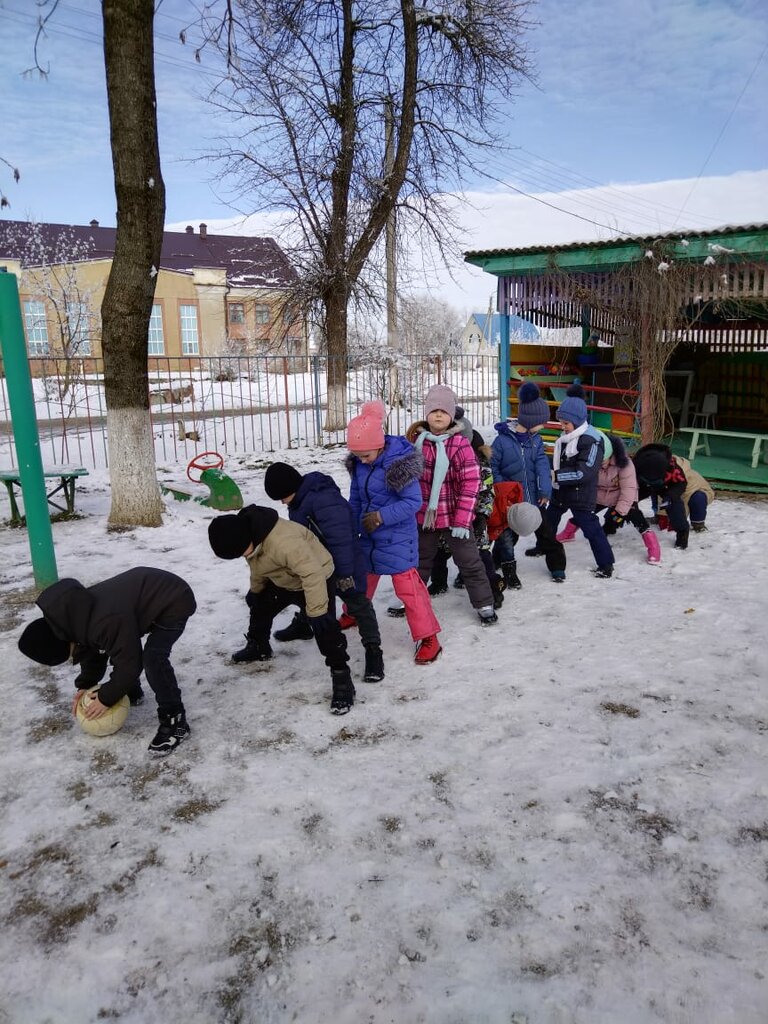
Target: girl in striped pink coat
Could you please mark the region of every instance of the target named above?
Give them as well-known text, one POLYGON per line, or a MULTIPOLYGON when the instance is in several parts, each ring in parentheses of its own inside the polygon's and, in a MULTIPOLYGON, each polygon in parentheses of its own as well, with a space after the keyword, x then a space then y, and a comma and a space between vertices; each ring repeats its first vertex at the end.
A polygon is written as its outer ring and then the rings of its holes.
POLYGON ((426 420, 413 427, 413 444, 424 456, 424 470, 420 480, 423 502, 417 517, 419 528, 419 573, 425 582, 429 580, 436 554, 443 538, 461 574, 469 597, 484 626, 497 622, 490 585, 476 545, 472 529, 477 495, 480 487, 480 470, 470 443, 460 432, 460 427, 454 422, 457 402, 455 393, 445 385, 436 385, 429 389, 424 402, 426 420))

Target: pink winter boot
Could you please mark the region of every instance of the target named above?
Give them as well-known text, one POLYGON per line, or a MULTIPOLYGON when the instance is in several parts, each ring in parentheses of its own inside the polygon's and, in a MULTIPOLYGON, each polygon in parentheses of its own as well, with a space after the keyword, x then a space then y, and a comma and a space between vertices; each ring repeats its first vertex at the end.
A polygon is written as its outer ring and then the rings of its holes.
POLYGON ((578 532, 578 527, 571 518, 566 524, 563 530, 556 535, 556 540, 561 543, 566 543, 572 541, 578 532))
POLYGON ((647 550, 647 562, 653 564, 658 564, 661 560, 661 551, 659 541, 654 531, 650 529, 640 534, 647 550))

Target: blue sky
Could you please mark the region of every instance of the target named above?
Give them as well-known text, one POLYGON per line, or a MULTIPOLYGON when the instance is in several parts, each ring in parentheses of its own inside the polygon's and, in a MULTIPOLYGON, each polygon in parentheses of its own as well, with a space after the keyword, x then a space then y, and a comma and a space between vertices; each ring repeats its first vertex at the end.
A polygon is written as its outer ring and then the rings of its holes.
MULTIPOLYGON (((537 71, 537 84, 523 84, 505 123, 508 142, 521 148, 488 164, 495 176, 524 193, 559 193, 597 185, 660 182, 768 169, 768 130, 764 104, 768 89, 768 2, 760 0, 543 0, 531 10, 536 23, 527 39, 537 71)), ((1 186, 13 205, 1 216, 84 223, 95 217, 103 224, 115 224, 101 41, 100 4, 95 0, 61 0, 40 53, 51 69, 47 81, 20 73, 31 64, 35 14, 32 0, 0 0, 0 57, 3 124, 0 154, 20 169, 22 179, 16 186, 4 172, 1 186)), ((214 81, 211 57, 195 65, 191 46, 181 47, 177 34, 192 18, 187 0, 162 0, 157 17, 157 62, 161 147, 169 223, 226 218, 231 212, 210 182, 216 169, 204 162, 189 162, 214 142, 218 123, 202 97, 214 81)), ((472 187, 493 193, 510 188, 474 182, 472 187)))

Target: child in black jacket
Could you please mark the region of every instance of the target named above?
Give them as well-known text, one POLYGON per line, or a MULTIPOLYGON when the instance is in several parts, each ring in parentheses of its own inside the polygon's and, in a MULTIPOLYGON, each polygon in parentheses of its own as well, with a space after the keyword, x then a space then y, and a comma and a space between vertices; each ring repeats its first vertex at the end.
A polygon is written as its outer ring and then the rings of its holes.
POLYGON ((190 733, 180 692, 170 658, 170 651, 184 631, 187 621, 196 610, 194 594, 184 579, 164 570, 147 567, 137 567, 87 588, 75 579, 63 579, 45 589, 36 602, 44 615, 27 626, 19 640, 19 649, 28 657, 42 664, 52 666, 62 664, 70 658, 81 667, 75 682, 78 691, 72 705, 73 715, 85 691, 101 682, 110 662, 113 672, 84 712, 88 719, 98 719, 126 694, 134 705, 141 702, 140 676, 143 670, 157 700, 159 728, 148 749, 154 754, 165 755, 175 749, 190 733), (148 634, 143 650, 141 640, 148 634))
POLYGON ((587 408, 580 385, 572 385, 567 392, 567 396, 558 409, 557 418, 563 423, 563 432, 556 442, 553 457, 554 480, 552 499, 544 514, 556 536, 561 516, 570 509, 574 524, 581 529, 589 542, 597 564, 594 574, 602 578, 609 578, 613 572, 614 557, 613 552, 595 512, 599 469, 603 461, 604 447, 602 436, 587 423, 587 408))
MULTIPOLYGON (((652 496, 661 516, 668 516, 669 528, 676 534, 675 547, 681 549, 687 549, 690 529, 684 499, 689 484, 684 471, 677 462, 668 446, 661 444, 649 444, 638 449, 633 458, 638 481, 639 501, 652 496)), ((703 505, 706 516, 706 498, 703 505)))

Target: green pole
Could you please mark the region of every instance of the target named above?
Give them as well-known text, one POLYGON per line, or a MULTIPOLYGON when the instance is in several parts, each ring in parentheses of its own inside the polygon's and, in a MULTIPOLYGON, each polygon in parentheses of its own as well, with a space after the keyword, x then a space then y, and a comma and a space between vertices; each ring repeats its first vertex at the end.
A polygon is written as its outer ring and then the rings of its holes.
POLYGON ((43 588, 57 581, 58 577, 46 491, 32 386, 22 321, 17 281, 14 274, 0 272, 0 347, 5 367, 13 432, 24 504, 34 578, 38 587, 43 588))

